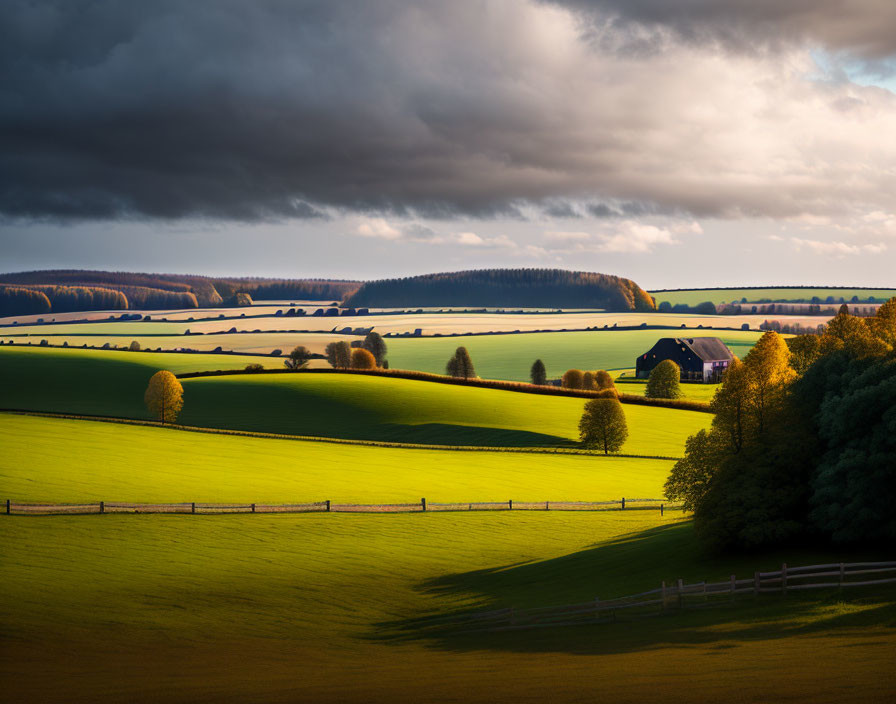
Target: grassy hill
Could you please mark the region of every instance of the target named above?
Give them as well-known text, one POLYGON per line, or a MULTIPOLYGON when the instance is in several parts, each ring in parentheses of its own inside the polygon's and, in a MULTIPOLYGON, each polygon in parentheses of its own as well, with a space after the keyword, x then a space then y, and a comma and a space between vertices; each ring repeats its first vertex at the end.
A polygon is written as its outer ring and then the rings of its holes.
POLYGON ((799 700, 809 691, 815 703, 889 701, 896 693, 889 671, 896 642, 892 596, 873 594, 766 596, 727 607, 601 626, 423 639, 406 627, 416 617, 462 609, 553 604, 619 595, 656 587, 661 579, 714 579, 789 564, 836 561, 838 553, 783 550, 719 561, 699 554, 688 524, 657 512, 569 513, 490 514, 243 516, 96 516, 35 519, 0 518, 5 578, 0 581, 0 612, 6 645, 0 671, 6 696, 15 701, 113 701, 518 702, 607 700, 682 699, 692 702, 799 700))
POLYGON ((278 502, 324 500, 370 503, 416 501, 425 496, 431 501, 552 500, 607 500, 620 497, 659 498, 672 461, 664 460, 516 452, 463 451, 372 447, 357 445, 219 435, 90 421, 30 417, 0 413, 0 433, 5 438, 0 464, 0 499, 64 501, 109 500, 139 501, 278 502))
POLYGON ((651 310, 655 307, 650 297, 633 281, 621 277, 597 273, 554 269, 486 269, 443 273, 367 282, 345 300, 345 305, 379 307, 428 306, 476 306, 604 308, 610 310, 651 310))
MULTIPOLYGON (((184 379, 185 406, 180 421, 186 425, 299 435, 431 444, 497 446, 567 446, 574 443, 584 400, 439 384, 430 382, 354 375, 247 375, 184 379)), ((149 378, 157 369, 168 368, 178 373, 209 366, 221 367, 220 360, 244 365, 250 358, 76 350, 0 348, 0 408, 147 418, 142 396, 149 378)), ((707 426, 712 418, 704 413, 652 407, 625 405, 630 434, 624 450, 627 454, 681 456, 686 437, 707 426)))

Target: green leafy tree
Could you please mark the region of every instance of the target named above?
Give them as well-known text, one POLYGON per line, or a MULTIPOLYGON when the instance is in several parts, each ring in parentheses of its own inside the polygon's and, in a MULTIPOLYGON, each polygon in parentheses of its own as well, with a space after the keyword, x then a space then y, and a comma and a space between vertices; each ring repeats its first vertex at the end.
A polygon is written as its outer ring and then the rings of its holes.
POLYGON ((593 390, 597 389, 595 378, 593 372, 587 371, 583 373, 582 390, 593 390))
POLYGON ((305 346, 299 345, 292 350, 284 361, 284 365, 291 370, 298 370, 306 368, 308 363, 312 356, 311 353, 305 346))
POLYGON ((468 351, 465 347, 458 347, 454 355, 449 361, 446 366, 446 373, 450 376, 467 379, 476 378, 476 375, 472 361, 468 351))
POLYGON ((880 339, 891 347, 896 347, 896 296, 882 304, 878 309, 874 318, 867 321, 876 337, 880 339))
POLYGON ((174 374, 166 370, 162 370, 155 373, 150 380, 144 396, 144 402, 151 415, 162 422, 174 422, 183 407, 183 387, 174 374))
POLYGON ((720 433, 704 429, 686 440, 685 457, 677 461, 673 467, 664 487, 665 497, 672 501, 681 501, 684 510, 693 512, 700 503, 708 490, 711 481, 724 457, 724 449, 719 442, 720 433))
POLYGON ((351 369, 368 370, 376 369, 376 359, 370 351, 364 348, 354 348, 351 353, 351 369))
POLYGON ((141 347, 138 341, 137 342, 136 340, 131 342, 128 348, 131 351, 140 351, 141 347))
POLYGON ((562 375, 561 383, 564 388, 581 390, 584 386, 584 371, 577 369, 570 369, 562 375))
POLYGON ((729 451, 733 454, 739 453, 746 442, 749 424, 750 386, 745 365, 738 359, 734 357, 723 377, 722 384, 715 394, 710 404, 710 408, 713 413, 713 430, 726 440, 729 451))
POLYGON ((675 399, 682 396, 680 385, 680 368, 673 360, 664 360, 654 367, 649 376, 645 391, 645 397, 652 398, 675 399))
POLYGON ((387 345, 379 333, 370 330, 361 346, 373 354, 378 367, 383 367, 386 359, 387 349, 387 345))
POLYGON ((628 436, 628 430, 625 416, 621 403, 615 398, 599 398, 587 401, 579 425, 580 437, 584 446, 603 450, 605 454, 618 451, 622 447, 628 436))
POLYGON ((345 341, 335 341, 328 344, 325 349, 325 353, 327 360, 333 368, 347 368, 351 366, 351 346, 345 341))
POLYGON ((533 364, 530 371, 530 375, 531 383, 535 385, 546 385, 547 381, 546 370, 544 363, 538 358, 533 364))

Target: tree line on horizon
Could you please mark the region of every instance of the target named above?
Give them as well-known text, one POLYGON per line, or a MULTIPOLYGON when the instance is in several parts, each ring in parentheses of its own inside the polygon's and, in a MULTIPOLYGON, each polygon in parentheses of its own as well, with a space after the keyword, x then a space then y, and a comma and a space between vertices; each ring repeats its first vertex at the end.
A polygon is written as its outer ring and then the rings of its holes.
POLYGON ((301 300, 340 301, 359 287, 360 282, 319 279, 219 278, 200 276, 76 270, 49 270, 0 274, 0 310, 4 316, 46 313, 97 310, 210 308, 225 306, 249 305, 253 299, 262 300, 296 299, 301 300), (83 290, 119 292, 125 299, 95 293, 96 301, 91 302, 83 290), (58 306, 53 303, 53 292, 61 289, 82 289, 76 294, 65 293, 58 306), (13 292, 12 289, 45 292, 51 307, 38 296, 13 292))
POLYGON ((484 269, 432 274, 367 282, 345 300, 345 305, 374 307, 435 306, 467 306, 599 308, 614 311, 654 311, 653 299, 633 281, 621 277, 599 273, 550 269, 484 269))

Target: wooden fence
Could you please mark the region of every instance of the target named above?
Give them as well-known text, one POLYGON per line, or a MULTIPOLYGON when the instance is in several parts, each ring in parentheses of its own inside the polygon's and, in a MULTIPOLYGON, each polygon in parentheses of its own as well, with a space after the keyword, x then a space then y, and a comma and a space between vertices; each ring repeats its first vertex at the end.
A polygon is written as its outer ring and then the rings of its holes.
POLYGON ((875 585, 896 584, 896 562, 858 562, 854 563, 833 563, 794 567, 783 564, 780 570, 754 573, 752 577, 739 579, 734 575, 722 582, 686 584, 680 579, 670 585, 663 581, 659 588, 640 593, 607 600, 596 599, 575 604, 522 609, 510 607, 491 611, 475 612, 423 619, 419 624, 423 628, 445 629, 465 631, 494 631, 614 622, 621 616, 639 617, 660 615, 670 609, 691 608, 725 604, 744 594, 755 595, 817 589, 846 588, 875 585))
POLYGON ((71 503, 43 503, 6 501, 5 510, 6 515, 58 515, 132 513, 197 514, 273 513, 307 513, 312 512, 351 513, 387 513, 469 511, 590 511, 613 510, 658 510, 662 516, 666 508, 677 508, 679 505, 666 505, 662 499, 624 498, 618 500, 604 501, 540 501, 450 502, 445 503, 429 502, 423 497, 419 502, 386 504, 335 503, 329 500, 314 502, 279 504, 255 503, 203 503, 195 502, 165 503, 93 502, 71 503))

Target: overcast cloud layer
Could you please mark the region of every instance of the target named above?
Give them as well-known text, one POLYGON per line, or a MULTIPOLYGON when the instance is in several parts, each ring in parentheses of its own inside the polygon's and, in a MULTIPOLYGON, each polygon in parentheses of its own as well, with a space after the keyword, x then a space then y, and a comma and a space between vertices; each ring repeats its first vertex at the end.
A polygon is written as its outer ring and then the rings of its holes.
POLYGON ((535 206, 546 215, 629 218, 640 213, 685 217, 862 218, 872 212, 890 213, 896 185, 896 95, 887 90, 820 75, 809 49, 825 49, 880 63, 896 51, 896 5, 888 0, 723 1, 605 0, 558 2, 300 2, 280 0, 125 3, 95 0, 5 1, 0 14, 0 213, 21 218, 206 217, 249 221, 274 217, 343 216, 346 212, 437 218, 522 213, 535 206))

